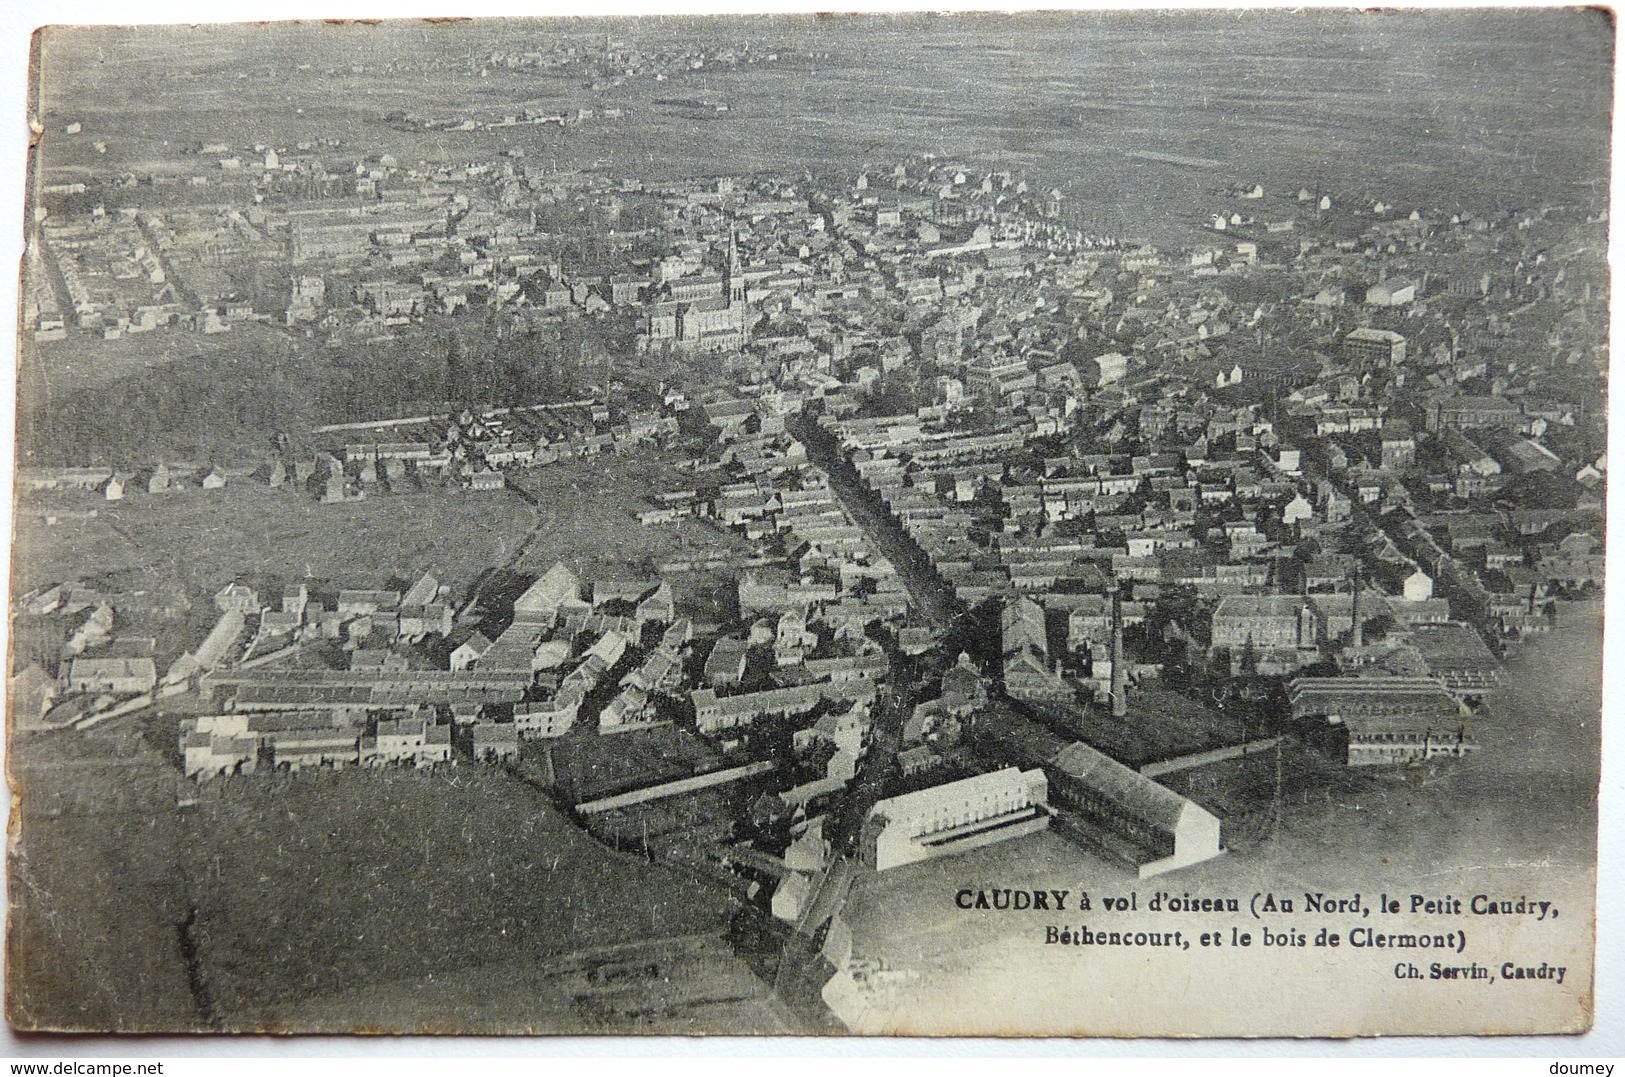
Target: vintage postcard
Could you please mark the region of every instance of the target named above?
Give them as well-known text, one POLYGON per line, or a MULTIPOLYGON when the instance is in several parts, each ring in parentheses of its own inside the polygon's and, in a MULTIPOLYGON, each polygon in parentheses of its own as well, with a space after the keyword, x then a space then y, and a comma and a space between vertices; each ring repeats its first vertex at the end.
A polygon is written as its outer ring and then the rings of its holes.
POLYGON ((16 1030, 1193 1036, 1577 1033, 1592 1024, 1599 786, 1613 20, 1605 10, 1149 11, 45 27, 35 36, 20 317, 9 664, 7 1018, 16 1030))

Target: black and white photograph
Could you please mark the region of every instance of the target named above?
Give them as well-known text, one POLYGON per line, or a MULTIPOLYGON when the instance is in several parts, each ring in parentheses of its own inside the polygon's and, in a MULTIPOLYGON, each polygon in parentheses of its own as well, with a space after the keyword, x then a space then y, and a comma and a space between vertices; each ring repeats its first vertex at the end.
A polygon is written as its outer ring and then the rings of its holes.
POLYGON ((9 608, 5 1015, 14 1032, 654 1036, 1347 1037, 1576 1035, 1593 1026, 1598 922, 1614 14, 1596 7, 497 17, 42 26, 32 37, 24 198, 0 209, 21 234, 9 608))

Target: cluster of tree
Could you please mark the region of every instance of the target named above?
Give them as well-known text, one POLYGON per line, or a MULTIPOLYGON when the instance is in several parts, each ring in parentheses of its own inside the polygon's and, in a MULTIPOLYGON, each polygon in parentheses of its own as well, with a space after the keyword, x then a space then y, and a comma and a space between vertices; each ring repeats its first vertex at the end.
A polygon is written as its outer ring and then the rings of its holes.
POLYGON ((223 346, 195 358, 149 367, 117 380, 58 395, 43 391, 25 394, 19 411, 18 442, 20 457, 26 464, 142 466, 167 458, 238 459, 261 450, 270 434, 283 430, 306 430, 321 421, 324 391, 336 373, 315 356, 293 352, 269 356, 249 353, 246 349, 223 346))
POLYGON ((148 367, 112 381, 56 394, 43 374, 21 378, 18 441, 24 462, 38 465, 105 464, 129 468, 173 458, 240 460, 258 456, 280 433, 299 437, 316 425, 408 416, 447 410, 576 399, 634 370, 625 334, 611 324, 572 322, 534 332, 508 330, 467 317, 436 319, 402 339, 323 351, 304 342, 264 344, 264 337, 229 335, 196 354, 148 367))

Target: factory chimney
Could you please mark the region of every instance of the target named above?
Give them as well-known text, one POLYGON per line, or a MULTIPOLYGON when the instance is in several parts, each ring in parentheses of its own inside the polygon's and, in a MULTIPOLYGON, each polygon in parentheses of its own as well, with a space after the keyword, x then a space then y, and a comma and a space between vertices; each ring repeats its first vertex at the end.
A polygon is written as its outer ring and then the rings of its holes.
POLYGON ((1120 586, 1114 581, 1110 591, 1112 628, 1111 645, 1111 704, 1113 717, 1120 718, 1126 716, 1126 672, 1124 655, 1122 603, 1120 586))
POLYGON ((1363 587, 1362 574, 1360 565, 1357 560, 1354 578, 1354 588, 1352 604, 1352 617, 1351 650, 1358 652, 1363 646, 1363 627, 1361 605, 1361 594, 1363 587))

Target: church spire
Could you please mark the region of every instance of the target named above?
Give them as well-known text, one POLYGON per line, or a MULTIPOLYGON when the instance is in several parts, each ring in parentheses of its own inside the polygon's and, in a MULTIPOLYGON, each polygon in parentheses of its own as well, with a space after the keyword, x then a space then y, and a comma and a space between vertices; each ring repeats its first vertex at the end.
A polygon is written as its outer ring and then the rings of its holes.
POLYGON ((744 282, 739 261, 737 241, 737 226, 731 220, 730 224, 727 280, 729 300, 730 304, 742 303, 744 299, 744 282))

